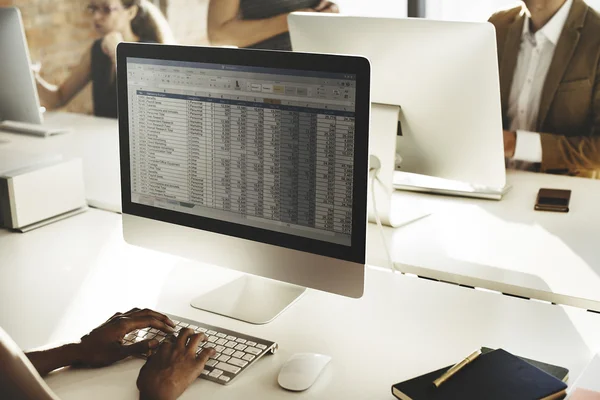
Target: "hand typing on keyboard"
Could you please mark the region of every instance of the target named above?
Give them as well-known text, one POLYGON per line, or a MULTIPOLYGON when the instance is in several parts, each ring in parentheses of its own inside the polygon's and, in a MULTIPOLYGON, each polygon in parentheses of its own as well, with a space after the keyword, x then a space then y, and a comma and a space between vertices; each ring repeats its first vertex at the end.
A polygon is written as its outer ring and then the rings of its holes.
POLYGON ((132 331, 149 327, 170 334, 174 332, 175 324, 166 316, 157 312, 147 309, 142 310, 135 308, 128 312, 115 314, 110 319, 87 335, 81 338, 79 345, 80 355, 77 364, 90 367, 99 367, 106 366, 130 356, 148 354, 160 345, 156 339, 143 340, 127 346, 122 343, 124 337, 132 331))
POLYGON ((137 382, 141 400, 169 400, 176 399, 184 392, 186 388, 200 376, 205 367, 207 361, 216 354, 216 350, 212 348, 205 348, 198 354, 198 349, 207 339, 204 333, 198 333, 188 328, 182 328, 176 339, 164 340, 156 353, 149 357, 147 362, 141 369, 137 382))

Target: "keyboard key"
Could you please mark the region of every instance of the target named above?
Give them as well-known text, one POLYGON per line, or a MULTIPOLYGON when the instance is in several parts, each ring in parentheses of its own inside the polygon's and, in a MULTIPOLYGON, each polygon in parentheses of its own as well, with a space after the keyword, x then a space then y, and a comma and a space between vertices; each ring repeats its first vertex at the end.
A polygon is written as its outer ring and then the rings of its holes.
MULTIPOLYGON (((238 358, 232 358, 227 361, 228 363, 242 368, 249 364, 247 363, 249 362, 240 359, 238 358)), ((220 359, 219 361, 221 361, 220 359)))
POLYGON ((233 354, 233 357, 238 358, 243 358, 245 354, 246 353, 240 352, 242 351, 238 351, 233 354))
POLYGON ((218 361, 214 359, 209 359, 206 363, 205 365, 211 367, 213 367, 218 364, 218 361))
POLYGON ((232 355, 236 351, 231 348, 226 348, 222 353, 228 355, 232 355))
POLYGON ((237 338, 236 341, 239 343, 245 344, 247 342, 246 340, 241 338, 237 338))
POLYGON ((236 374, 242 369, 240 368, 226 363, 220 362, 214 367, 217 368, 220 370, 221 370, 234 374, 236 374))
POLYGON ((262 344, 257 344, 257 346, 256 347, 261 350, 264 350, 268 347, 262 344))
POLYGON ((218 339, 218 337, 214 336, 209 336, 207 340, 209 340, 207 341, 213 343, 216 342, 218 339))
POLYGON ((217 333, 217 332, 212 330, 208 330, 206 333, 209 335, 216 335, 217 333))
POLYGON ((234 341, 230 341, 226 343, 225 346, 229 348, 233 348, 238 344, 234 341))
POLYGON ((175 332, 179 332, 183 327, 181 326, 177 326, 174 328, 175 332))
POLYGON ((223 374, 223 371, 222 371, 218 369, 214 369, 209 375, 211 377, 217 378, 223 374))
POLYGON ((210 371, 206 370, 204 370, 200 373, 203 375, 209 375, 210 371))
POLYGON ((228 341, 226 339, 222 338, 220 339, 218 339, 215 343, 219 345, 223 345, 227 343, 228 341))
POLYGON ((182 322, 180 322, 177 324, 183 328, 188 327, 189 325, 189 324, 182 322))
POLYGON ((256 347, 257 343, 252 341, 248 341, 245 343, 249 346, 256 347))
POLYGON ((153 328, 149 330, 149 332, 154 333, 158 333, 159 331, 158 329, 154 328, 153 328))
POLYGON ((200 327, 197 329, 199 332, 206 333, 207 331, 207 329, 200 327))
POLYGON ((198 328, 199 327, 191 324, 188 326, 188 328, 194 330, 195 332, 198 328))
POLYGON ((204 346, 202 347, 207 348, 215 348, 217 345, 213 343, 209 343, 211 342, 204 344, 204 346))
POLYGON ((221 362, 228 362, 231 357, 226 355, 221 355, 223 356, 220 356, 217 360, 221 362))
POLYGON ((243 356, 242 359, 250 362, 251 361, 255 358, 255 356, 251 354, 247 354, 243 356))
POLYGON ((215 345, 215 350, 220 353, 222 353, 226 348, 222 346, 218 345, 216 347, 215 345))
POLYGON ((230 378, 224 375, 220 375, 218 379, 222 381, 227 382, 231 379, 230 378))
POLYGON ((257 348, 251 347, 249 347, 245 349, 246 352, 255 355, 259 355, 261 352, 262 351, 257 348))
POLYGON ((238 341, 240 340, 235 337, 230 335, 226 337, 227 340, 231 340, 234 341, 238 340, 238 341))
POLYGON ((245 350, 248 346, 244 345, 245 344, 240 344, 235 347, 236 350, 241 351, 245 350))
POLYGON ((220 338, 226 338, 227 334, 226 336, 224 333, 217 333, 216 336, 220 338))

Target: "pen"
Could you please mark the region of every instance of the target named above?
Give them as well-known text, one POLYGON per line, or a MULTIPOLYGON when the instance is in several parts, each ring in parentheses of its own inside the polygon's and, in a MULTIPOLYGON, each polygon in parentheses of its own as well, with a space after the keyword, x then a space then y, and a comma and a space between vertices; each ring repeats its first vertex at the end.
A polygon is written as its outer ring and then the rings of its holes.
POLYGON ((468 364, 473 361, 482 354, 481 350, 476 350, 464 359, 453 366, 449 369, 437 379, 432 382, 437 388, 443 383, 468 364))

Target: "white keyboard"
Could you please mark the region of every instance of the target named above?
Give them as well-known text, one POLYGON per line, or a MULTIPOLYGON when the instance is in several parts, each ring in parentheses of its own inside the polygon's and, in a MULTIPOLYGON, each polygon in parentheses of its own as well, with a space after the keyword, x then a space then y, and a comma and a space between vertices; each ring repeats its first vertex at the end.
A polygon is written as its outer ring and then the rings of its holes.
MULTIPOLYGON (((274 354, 278 347, 276 343, 236 332, 171 315, 166 314, 176 325, 175 337, 182 328, 189 328, 198 333, 204 333, 208 340, 202 343, 196 353, 200 353, 204 348, 214 348, 217 352, 207 363, 200 377, 226 386, 265 354, 274 354)), ((169 336, 165 333, 154 328, 133 331, 124 337, 124 344, 132 344, 144 340, 155 338, 161 343, 169 336)))
POLYGON ((0 123, 0 130, 11 132, 28 134, 33 135, 45 137, 48 136, 66 132, 66 130, 62 129, 50 129, 41 125, 34 124, 15 121, 6 120, 1 122, 0 123))

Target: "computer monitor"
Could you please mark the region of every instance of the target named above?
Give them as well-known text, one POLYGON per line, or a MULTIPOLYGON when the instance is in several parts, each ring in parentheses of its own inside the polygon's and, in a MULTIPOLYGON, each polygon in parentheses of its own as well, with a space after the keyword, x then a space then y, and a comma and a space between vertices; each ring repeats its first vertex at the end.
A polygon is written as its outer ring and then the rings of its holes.
POLYGON ((35 81, 31 67, 29 52, 22 23, 21 15, 19 9, 15 7, 0 8, 0 118, 0 122, 8 120, 38 125, 42 124, 43 119, 35 81))
POLYGON ((366 236, 370 65, 367 59, 356 57, 219 48, 123 43, 117 47, 118 100, 120 140, 123 231, 127 242, 250 274, 191 302, 195 307, 254 323, 267 323, 291 304, 307 287, 356 298, 363 294, 366 236))
POLYGON ((381 161, 385 184, 393 187, 394 161, 394 147, 401 158, 400 170, 467 183, 476 187, 485 187, 493 191, 500 190, 506 186, 500 93, 495 31, 491 24, 391 18, 361 17, 312 13, 292 13, 288 19, 293 50, 345 54, 357 54, 369 58, 373 67, 371 150, 381 161), (400 124, 393 121, 394 113, 398 116, 400 124))

